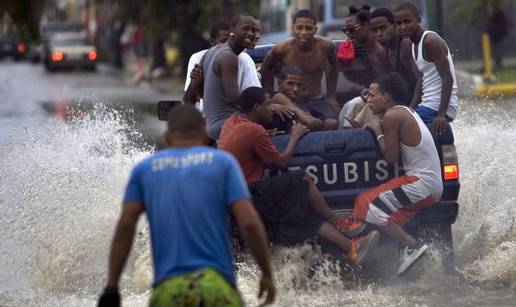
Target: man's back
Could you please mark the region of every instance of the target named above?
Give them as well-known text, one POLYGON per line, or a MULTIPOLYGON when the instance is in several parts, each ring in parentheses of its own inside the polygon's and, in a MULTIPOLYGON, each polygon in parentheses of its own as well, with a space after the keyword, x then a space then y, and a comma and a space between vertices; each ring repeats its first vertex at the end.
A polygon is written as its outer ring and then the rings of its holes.
POLYGON ((231 261, 231 255, 227 227, 225 223, 229 205, 239 199, 248 197, 248 192, 236 161, 228 154, 206 147, 194 147, 186 149, 165 149, 139 163, 134 170, 128 185, 125 200, 138 200, 144 204, 150 227, 155 269, 155 284, 167 278, 205 267, 211 267, 223 274, 233 285, 235 281, 231 261))
POLYGON ((400 157, 404 171, 409 176, 417 176, 436 200, 440 199, 442 191, 441 166, 439 156, 436 149, 432 135, 427 127, 415 111, 405 106, 398 105, 389 110, 390 115, 385 118, 392 118, 391 114, 395 112, 399 114, 395 115, 402 122, 399 126, 400 157))
POLYGON ((221 132, 219 143, 219 148, 229 152, 236 157, 240 164, 248 182, 256 182, 262 179, 264 167, 264 163, 271 163, 277 160, 279 155, 277 150, 272 144, 271 138, 267 135, 265 129, 260 125, 250 121, 240 114, 236 113, 227 120, 221 132))

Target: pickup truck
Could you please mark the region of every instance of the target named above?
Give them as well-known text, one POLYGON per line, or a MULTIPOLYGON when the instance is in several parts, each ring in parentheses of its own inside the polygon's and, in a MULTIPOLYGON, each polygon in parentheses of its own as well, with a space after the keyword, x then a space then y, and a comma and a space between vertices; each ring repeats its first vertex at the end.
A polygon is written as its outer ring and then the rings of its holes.
MULTIPOLYGON (((338 214, 351 214, 355 198, 361 193, 380 184, 384 183, 402 172, 402 166, 388 166, 382 155, 372 131, 358 128, 359 129, 342 129, 331 131, 311 132, 301 139, 288 166, 288 170, 303 169, 313 178, 328 204, 338 214)), ((405 226, 406 230, 412 234, 426 238, 439 246, 442 253, 445 269, 453 268, 454 261, 452 231, 452 225, 458 216, 458 197, 460 188, 458 162, 458 158, 454 145, 454 138, 452 128, 447 124, 444 134, 438 137, 434 136, 434 140, 441 160, 442 172, 442 178, 444 187, 441 199, 433 206, 423 210, 410 222, 405 226)), ((258 67, 265 56, 271 49, 273 45, 264 45, 248 51, 258 67)), ((282 150, 287 144, 288 136, 277 136, 272 139, 278 149, 282 150)), ((346 93, 341 93, 340 97, 350 96, 346 93)), ((343 81, 340 75, 338 81, 343 81)), ((269 172, 274 176, 274 171, 269 172)))

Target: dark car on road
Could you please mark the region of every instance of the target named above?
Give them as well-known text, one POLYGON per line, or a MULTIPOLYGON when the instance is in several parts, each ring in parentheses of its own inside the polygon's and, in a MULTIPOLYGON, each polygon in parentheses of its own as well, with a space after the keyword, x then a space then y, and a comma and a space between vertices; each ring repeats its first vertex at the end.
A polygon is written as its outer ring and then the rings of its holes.
POLYGON ((83 68, 91 70, 95 70, 97 62, 97 52, 95 46, 88 43, 84 35, 80 33, 55 33, 49 40, 44 52, 44 64, 48 71, 54 71, 60 68, 83 68))
POLYGON ((27 45, 22 38, 15 34, 8 34, 0 33, 0 59, 7 57, 12 57, 16 61, 22 59, 26 53, 27 49, 27 45))

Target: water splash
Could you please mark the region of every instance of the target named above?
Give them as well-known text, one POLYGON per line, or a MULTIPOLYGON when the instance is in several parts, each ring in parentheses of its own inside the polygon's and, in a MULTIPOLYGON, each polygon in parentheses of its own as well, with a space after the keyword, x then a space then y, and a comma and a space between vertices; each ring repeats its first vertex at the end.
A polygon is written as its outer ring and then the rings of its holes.
POLYGON ((2 150, 0 176, 1 180, 0 197, 5 214, 0 217, 0 224, 2 228, 2 246, 0 256, 2 266, 1 287, 2 292, 18 291, 23 288, 34 289, 36 297, 55 297, 66 293, 78 296, 90 294, 93 289, 100 289, 105 278, 107 253, 128 172, 133 164, 151 152, 152 148, 138 144, 139 133, 131 129, 131 113, 111 110, 101 105, 82 118, 73 119, 69 124, 53 121, 39 130, 13 131, 13 137, 22 142, 14 142, 2 150))
MULTIPOLYGON (((115 111, 102 106, 68 123, 52 122, 39 130, 16 131, 10 144, 0 149, 0 202, 5 214, 0 216, 1 237, 0 258, 0 306, 92 306, 105 282, 108 250, 128 173, 135 162, 151 153, 153 149, 139 142, 140 135, 133 127, 131 112, 115 111)), ((512 143, 516 133, 513 105, 504 101, 493 103, 461 101, 461 116, 453 124, 460 161, 461 180, 460 213, 454 228, 455 248, 460 275, 447 275, 442 272, 440 255, 431 249, 423 261, 421 272, 416 279, 399 278, 382 272, 382 255, 369 267, 378 271, 379 278, 351 278, 331 259, 309 245, 293 248, 274 249, 273 260, 278 296, 275 306, 426 306, 505 305, 513 303, 516 277, 516 233, 514 225, 516 192, 516 146, 512 143)), ((152 274, 147 224, 142 218, 140 230, 121 282, 125 307, 147 305, 152 274)), ((246 302, 252 306, 258 303, 257 294, 259 271, 247 255, 238 264, 238 286, 246 302)))
POLYGON ((484 281, 495 280, 514 289, 516 282, 516 223, 516 158, 516 147, 513 141, 516 137, 516 120, 514 116, 514 101, 500 100, 495 102, 482 102, 471 105, 464 105, 467 116, 460 118, 454 125, 456 136, 456 146, 460 159, 461 173, 460 214, 454 229, 454 239, 458 262, 463 265, 469 280, 484 281))

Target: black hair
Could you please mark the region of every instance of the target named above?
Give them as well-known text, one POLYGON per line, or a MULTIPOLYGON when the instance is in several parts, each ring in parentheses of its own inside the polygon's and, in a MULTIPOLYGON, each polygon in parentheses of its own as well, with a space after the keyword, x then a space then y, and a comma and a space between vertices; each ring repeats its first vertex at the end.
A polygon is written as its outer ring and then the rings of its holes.
POLYGON ((410 100, 407 86, 405 82, 399 74, 395 72, 392 72, 388 74, 375 79, 372 83, 378 84, 379 90, 383 93, 385 93, 389 95, 393 101, 404 105, 408 105, 410 100))
POLYGON ((305 9, 301 9, 303 10, 300 10, 294 15, 292 19, 292 23, 294 24, 297 18, 307 18, 311 19, 314 23, 315 25, 317 22, 314 14, 311 10, 305 9))
POLYGON ((211 39, 215 40, 221 31, 230 31, 230 26, 228 22, 221 20, 212 25, 210 32, 210 37, 211 39))
POLYGON ((167 127, 170 132, 174 132, 186 135, 195 134, 199 133, 201 131, 205 131, 205 121, 202 115, 194 106, 190 105, 180 105, 172 108, 169 112, 168 116, 167 127))
POLYGON ((295 75, 299 75, 299 76, 303 75, 303 73, 299 66, 295 65, 292 65, 288 64, 290 65, 284 65, 277 76, 278 80, 281 81, 285 80, 286 79, 288 74, 295 75))
POLYGON ((414 4, 407 2, 403 2, 396 8, 395 12, 397 12, 405 10, 409 11, 415 15, 415 16, 419 17, 419 13, 418 9, 414 4))
POLYGON ((387 8, 383 7, 381 7, 376 9, 370 14, 369 19, 370 20, 377 17, 386 17, 389 23, 393 24, 395 23, 394 16, 391 10, 387 8))
POLYGON ((235 28, 242 20, 242 19, 246 18, 257 19, 253 16, 249 15, 237 15, 233 17, 230 22, 230 27, 231 29, 235 29, 235 28))
POLYGON ((252 111, 253 107, 257 104, 262 104, 265 99, 266 92, 263 88, 259 87, 247 87, 240 95, 240 101, 241 111, 244 113, 248 113, 252 111))
POLYGON ((350 6, 349 9, 349 16, 356 16, 360 24, 364 24, 368 23, 370 18, 369 15, 370 6, 366 5, 363 5, 362 8, 358 8, 354 6, 350 6))

